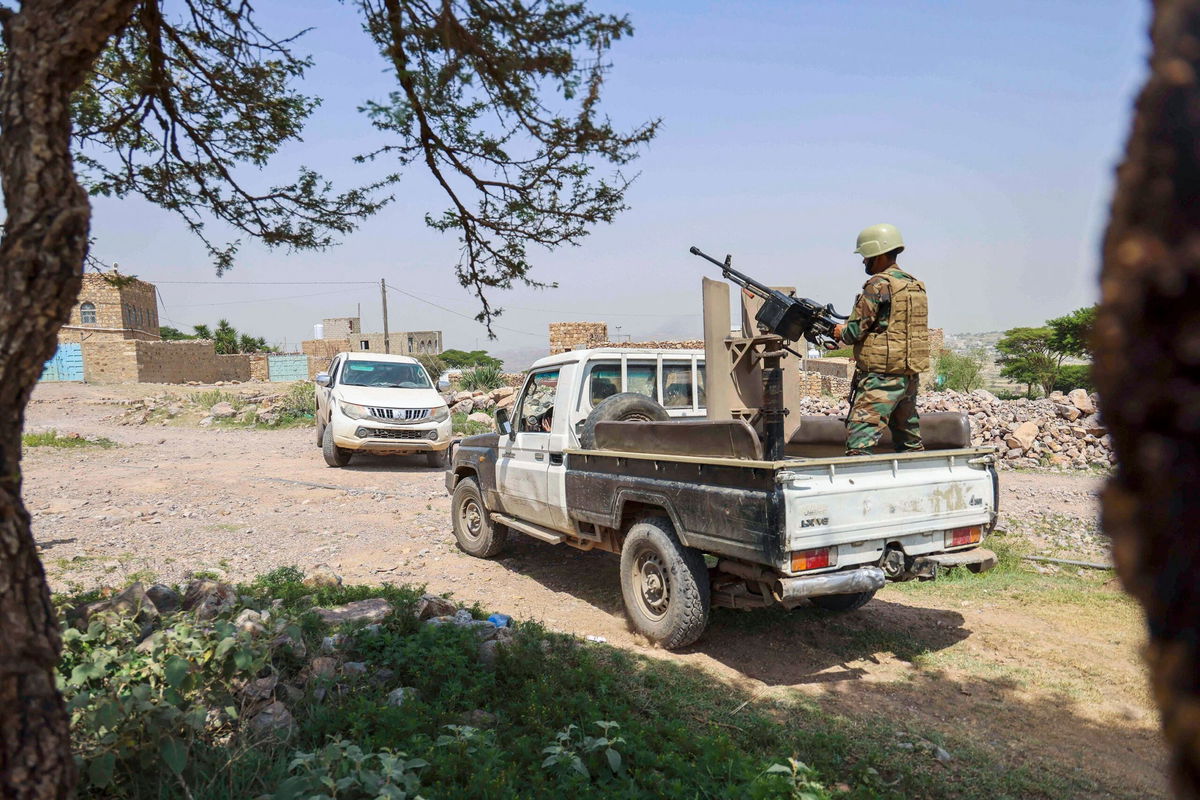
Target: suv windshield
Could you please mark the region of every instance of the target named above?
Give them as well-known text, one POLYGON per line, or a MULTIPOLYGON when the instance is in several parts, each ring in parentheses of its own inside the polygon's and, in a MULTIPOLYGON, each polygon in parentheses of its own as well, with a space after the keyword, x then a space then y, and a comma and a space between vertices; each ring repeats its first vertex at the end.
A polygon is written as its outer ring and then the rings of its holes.
POLYGON ((372 386, 394 388, 431 388, 429 378, 420 364, 348 360, 343 368, 340 382, 344 385, 359 386, 372 386))

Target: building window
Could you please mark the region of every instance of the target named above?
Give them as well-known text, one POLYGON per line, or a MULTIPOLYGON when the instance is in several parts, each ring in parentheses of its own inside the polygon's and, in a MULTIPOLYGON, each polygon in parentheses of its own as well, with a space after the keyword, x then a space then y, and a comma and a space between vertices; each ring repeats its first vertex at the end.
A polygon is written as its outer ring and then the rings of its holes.
POLYGON ((364 351, 369 350, 369 340, 360 340, 360 349, 364 351))
POLYGON ((89 324, 93 325, 97 323, 96 308, 94 304, 89 302, 86 302, 81 305, 80 312, 82 324, 89 324))

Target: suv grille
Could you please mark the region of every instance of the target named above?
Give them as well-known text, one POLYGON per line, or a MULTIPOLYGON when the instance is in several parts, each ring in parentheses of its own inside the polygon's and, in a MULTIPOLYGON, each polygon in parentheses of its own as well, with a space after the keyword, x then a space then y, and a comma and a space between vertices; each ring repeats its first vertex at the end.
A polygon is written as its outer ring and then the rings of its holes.
POLYGON ((423 408, 412 409, 396 408, 385 408, 367 407, 368 412, 377 419, 382 419, 404 421, 412 421, 420 419, 424 417, 428 414, 428 410, 423 408))
POLYGON ((429 431, 425 430, 404 430, 382 429, 371 429, 369 428, 365 430, 368 438, 394 439, 407 440, 415 440, 426 439, 429 431))

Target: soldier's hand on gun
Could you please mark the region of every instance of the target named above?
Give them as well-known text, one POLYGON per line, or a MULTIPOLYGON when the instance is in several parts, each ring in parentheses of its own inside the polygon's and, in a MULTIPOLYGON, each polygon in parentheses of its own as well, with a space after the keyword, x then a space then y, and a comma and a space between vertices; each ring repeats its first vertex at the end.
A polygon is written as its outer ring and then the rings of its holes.
POLYGON ((832 331, 832 337, 840 343, 842 342, 842 334, 845 328, 845 323, 840 323, 835 325, 832 331))

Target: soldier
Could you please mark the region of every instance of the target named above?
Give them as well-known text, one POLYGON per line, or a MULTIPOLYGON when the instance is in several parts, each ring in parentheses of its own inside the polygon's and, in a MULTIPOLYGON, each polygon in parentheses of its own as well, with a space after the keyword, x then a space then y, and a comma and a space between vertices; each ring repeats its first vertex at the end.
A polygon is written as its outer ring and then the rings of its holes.
POLYGON ((891 428, 895 450, 899 452, 923 450, 916 404, 919 374, 929 369, 928 308, 924 284, 897 266, 897 256, 905 247, 899 230, 889 223, 867 227, 859 234, 855 253, 862 256, 865 270, 870 276, 857 299, 849 321, 834 328, 834 336, 847 344, 853 345, 856 368, 851 395, 853 399, 847 422, 847 455, 869 454, 881 437, 885 427, 891 428))

